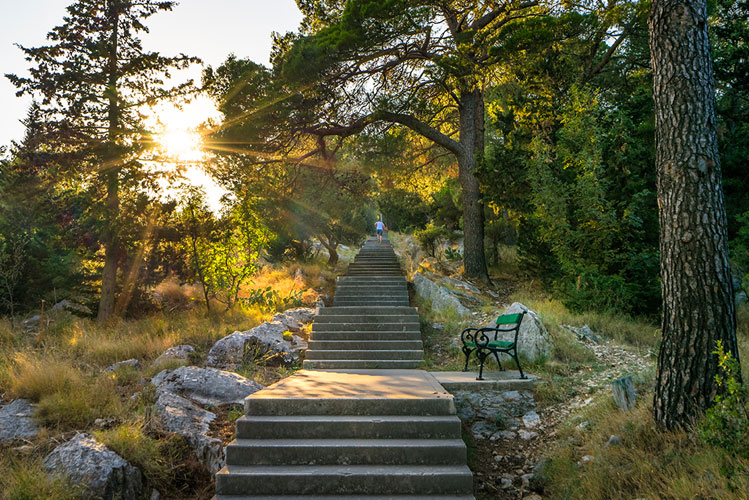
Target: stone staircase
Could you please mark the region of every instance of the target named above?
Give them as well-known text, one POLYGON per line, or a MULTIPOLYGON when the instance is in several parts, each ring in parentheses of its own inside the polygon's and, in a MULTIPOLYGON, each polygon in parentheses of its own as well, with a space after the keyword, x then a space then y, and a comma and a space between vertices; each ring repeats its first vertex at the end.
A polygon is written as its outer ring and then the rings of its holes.
POLYGON ((373 239, 368 240, 350 265, 345 276, 338 278, 333 307, 321 309, 313 324, 310 340, 303 367, 309 369, 347 369, 352 368, 373 369, 417 368, 423 359, 423 352, 417 308, 409 307, 407 285, 396 256, 389 242, 385 238, 381 244, 373 239))
POLYGON ((323 309, 315 320, 303 370, 245 399, 245 415, 237 420, 236 439, 226 447, 226 466, 216 476, 216 500, 286 499, 393 500, 443 499, 472 500, 472 475, 466 464, 466 450, 452 397, 428 372, 414 369, 423 359, 417 310, 408 306, 408 293, 395 255, 386 239, 381 244, 369 239, 338 284, 333 307, 323 309))

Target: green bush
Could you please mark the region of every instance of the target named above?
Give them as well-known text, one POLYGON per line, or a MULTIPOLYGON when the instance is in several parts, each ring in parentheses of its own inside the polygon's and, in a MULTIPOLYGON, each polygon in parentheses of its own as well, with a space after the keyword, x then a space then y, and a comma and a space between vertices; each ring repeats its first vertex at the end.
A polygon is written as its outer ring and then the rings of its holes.
POLYGON ((247 292, 249 295, 241 300, 246 306, 258 306, 266 310, 270 310, 274 311, 287 309, 293 307, 299 307, 302 303, 303 290, 291 290, 287 295, 283 296, 270 285, 265 288, 251 289, 247 292))
POLYGON ((418 240, 423 249, 432 257, 436 257, 436 251, 439 244, 447 240, 452 236, 452 232, 447 228, 440 226, 436 226, 433 222, 429 222, 424 229, 415 231, 414 235, 418 240))
POLYGON ((698 434, 706 443, 721 447, 744 458, 749 458, 749 388, 740 382, 739 367, 737 360, 724 350, 722 342, 718 341, 714 354, 718 355, 719 371, 715 378, 719 391, 715 398, 713 407, 707 410, 705 417, 698 425, 698 434))

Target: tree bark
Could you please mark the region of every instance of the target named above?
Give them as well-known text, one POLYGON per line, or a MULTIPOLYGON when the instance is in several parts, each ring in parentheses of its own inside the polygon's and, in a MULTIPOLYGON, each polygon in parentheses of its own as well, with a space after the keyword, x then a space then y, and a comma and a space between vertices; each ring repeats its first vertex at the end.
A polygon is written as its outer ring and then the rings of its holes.
POLYGON ((651 53, 653 65, 656 130, 656 160, 660 231, 661 272, 663 307, 662 326, 663 338, 659 354, 654 409, 655 420, 660 428, 670 430, 693 424, 711 404, 716 393, 717 357, 711 353, 720 339, 727 351, 738 360, 735 309, 728 255, 726 219, 717 141, 712 68, 708 36, 705 0, 653 0, 649 18, 651 53))
POLYGON ((333 238, 329 235, 323 235, 325 234, 319 236, 319 239, 322 245, 328 250, 329 254, 329 259, 327 263, 328 267, 333 267, 338 264, 339 257, 337 251, 338 242, 333 238))
POLYGON ((111 19, 112 32, 110 39, 108 69, 109 85, 108 92, 108 139, 106 159, 105 163, 102 167, 106 190, 105 221, 106 225, 104 233, 105 261, 102 276, 101 296, 98 312, 98 321, 106 321, 114 314, 117 283, 117 275, 119 259, 119 241, 116 220, 119 209, 119 160, 117 150, 117 139, 119 132, 120 113, 117 87, 118 73, 118 51, 119 7, 115 1, 109 1, 109 15, 111 19))
POLYGON ((484 240, 484 210, 478 180, 475 175, 476 167, 483 161, 484 147, 484 109, 483 94, 479 89, 463 92, 460 97, 460 143, 463 147, 463 152, 457 156, 459 171, 459 179, 462 187, 463 207, 464 257, 464 276, 482 279, 488 281, 488 272, 485 259, 484 240))

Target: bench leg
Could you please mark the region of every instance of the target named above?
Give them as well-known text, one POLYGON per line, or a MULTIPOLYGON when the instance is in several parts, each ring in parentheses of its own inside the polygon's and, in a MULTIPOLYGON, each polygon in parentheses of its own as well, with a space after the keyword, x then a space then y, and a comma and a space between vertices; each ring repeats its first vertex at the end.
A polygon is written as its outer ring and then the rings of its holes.
POLYGON ((484 353, 482 349, 478 349, 476 352, 477 356, 479 359, 480 366, 479 369, 479 376, 475 379, 478 380, 484 380, 483 375, 483 373, 484 363, 488 355, 488 353, 484 353))
POLYGON ((520 373, 520 378, 522 379, 526 379, 527 377, 523 372, 517 353, 517 349, 513 350, 511 354, 517 365, 520 373))
POLYGON ((464 367, 462 371, 465 372, 468 370, 468 366, 470 354, 474 351, 473 350, 463 345, 462 350, 465 355, 465 363, 464 367))

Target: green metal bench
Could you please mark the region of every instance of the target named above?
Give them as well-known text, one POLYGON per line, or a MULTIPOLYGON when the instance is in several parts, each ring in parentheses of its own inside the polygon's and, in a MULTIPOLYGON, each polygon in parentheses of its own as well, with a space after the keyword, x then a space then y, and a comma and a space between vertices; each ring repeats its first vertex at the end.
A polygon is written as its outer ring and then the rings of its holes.
POLYGON ((473 328, 467 328, 461 333, 462 349, 466 359, 463 371, 468 371, 468 364, 471 353, 475 352, 480 364, 479 373, 477 380, 483 380, 483 369, 486 358, 493 354, 498 364, 500 371, 504 371, 499 358, 499 353, 505 353, 511 356, 516 363, 522 379, 528 378, 524 375, 517 353, 517 344, 520 326, 526 311, 514 314, 505 314, 498 317, 495 327, 473 328), (499 337, 501 333, 514 333, 514 341, 503 340, 499 337))

